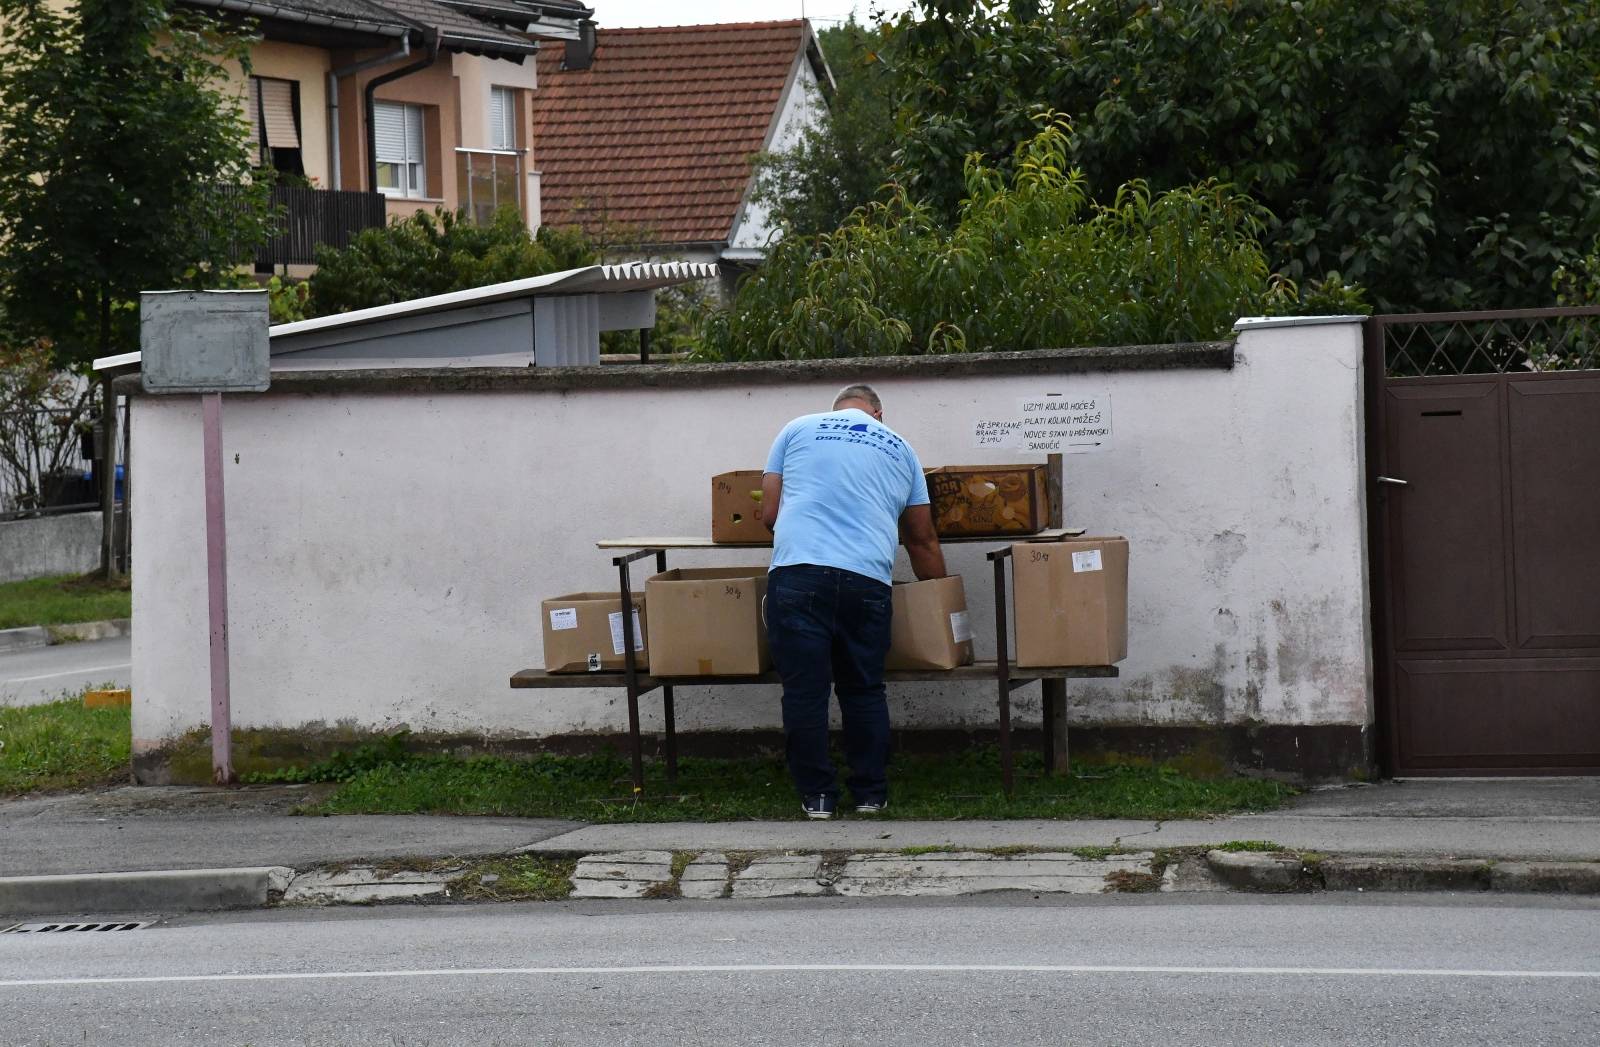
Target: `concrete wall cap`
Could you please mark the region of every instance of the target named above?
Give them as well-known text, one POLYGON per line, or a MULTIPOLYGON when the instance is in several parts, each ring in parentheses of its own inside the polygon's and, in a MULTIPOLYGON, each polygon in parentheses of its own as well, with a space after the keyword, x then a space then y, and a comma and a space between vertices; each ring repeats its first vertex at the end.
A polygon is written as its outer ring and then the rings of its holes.
POLYGON ((1250 317, 1241 318, 1234 323, 1233 330, 1239 332, 1276 328, 1364 323, 1368 318, 1364 315, 1338 315, 1334 316, 1250 317))
MULTIPOLYGON (((1048 375, 1186 369, 1231 370, 1234 362, 1234 342, 1228 341, 959 354, 623 366, 528 367, 469 367, 275 371, 271 390, 262 394, 232 394, 238 396, 343 393, 557 391, 726 386, 1032 374, 1048 375)), ((121 395, 138 396, 144 393, 137 377, 119 379, 114 388, 121 395)))

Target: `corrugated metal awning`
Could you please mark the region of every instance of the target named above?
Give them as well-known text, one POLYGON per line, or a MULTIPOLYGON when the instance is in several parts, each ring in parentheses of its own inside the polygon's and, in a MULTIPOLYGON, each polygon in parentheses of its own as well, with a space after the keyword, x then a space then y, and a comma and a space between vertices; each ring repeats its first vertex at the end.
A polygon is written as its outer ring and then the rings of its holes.
MULTIPOLYGON (((713 263, 668 262, 632 262, 591 266, 475 288, 270 327, 271 339, 360 327, 367 324, 469 308, 513 299, 595 294, 615 294, 658 289, 716 276, 719 268, 713 263)), ((136 352, 95 360, 93 367, 98 370, 137 365, 141 356, 136 352)))

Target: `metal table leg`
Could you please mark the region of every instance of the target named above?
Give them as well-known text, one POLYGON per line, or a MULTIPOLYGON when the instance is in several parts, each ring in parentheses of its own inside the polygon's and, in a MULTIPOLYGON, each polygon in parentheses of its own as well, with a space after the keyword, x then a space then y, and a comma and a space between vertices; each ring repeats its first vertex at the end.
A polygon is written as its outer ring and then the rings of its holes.
MULTIPOLYGON (((675 731, 675 713, 673 687, 663 683, 662 689, 665 742, 666 770, 669 783, 675 786, 677 779, 677 749, 675 731)), ((657 573, 661 573, 666 571, 666 550, 656 550, 657 573)), ((641 331, 641 337, 646 336, 647 332, 641 331)))
POLYGON ((639 696, 638 669, 634 646, 631 585, 629 563, 636 556, 622 556, 613 560, 619 571, 621 616, 622 620, 624 668, 629 722, 633 789, 636 795, 642 793, 644 786, 641 733, 638 700, 639 696))
POLYGON ((996 626, 997 696, 1000 751, 1003 789, 1008 797, 1014 792, 1014 775, 1010 717, 1010 696, 1012 685, 1010 668, 1005 569, 1005 560, 1012 554, 1009 546, 1004 549, 992 551, 987 555, 994 567, 994 581, 996 626))
POLYGON ((1046 774, 1067 775, 1070 769, 1066 707, 1067 684, 1064 679, 1044 679, 1042 683, 1043 697, 1044 755, 1046 774))

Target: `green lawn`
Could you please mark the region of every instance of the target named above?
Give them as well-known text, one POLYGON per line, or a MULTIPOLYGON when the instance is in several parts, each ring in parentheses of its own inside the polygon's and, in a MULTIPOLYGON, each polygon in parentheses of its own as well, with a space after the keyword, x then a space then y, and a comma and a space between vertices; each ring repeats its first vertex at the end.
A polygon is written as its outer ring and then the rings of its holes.
POLYGON ((63 576, 0 584, 0 629, 28 626, 64 624, 131 617, 131 590, 126 580, 110 585, 92 577, 63 576))
POLYGON ((77 697, 40 705, 20 707, 0 707, 0 796, 12 796, 41 791, 81 789, 128 780, 130 755, 130 710, 126 707, 86 709, 77 697))
MULTIPOLYGON (((799 805, 780 759, 683 759, 676 787, 668 788, 661 763, 648 763, 645 796, 633 797, 627 761, 616 756, 539 756, 523 759, 489 757, 405 756, 397 747, 369 747, 291 776, 296 780, 341 780, 342 786, 313 813, 437 813, 565 818, 593 822, 706 821, 801 818, 799 805)), ((1037 754, 1021 756, 1015 796, 1007 800, 1000 789, 997 753, 990 749, 950 756, 897 758, 891 768, 891 817, 911 819, 1102 818, 1171 819, 1278 808, 1295 790, 1280 783, 1245 778, 1197 779, 1167 769, 1144 767, 1089 768, 1067 778, 1045 777, 1037 754)))

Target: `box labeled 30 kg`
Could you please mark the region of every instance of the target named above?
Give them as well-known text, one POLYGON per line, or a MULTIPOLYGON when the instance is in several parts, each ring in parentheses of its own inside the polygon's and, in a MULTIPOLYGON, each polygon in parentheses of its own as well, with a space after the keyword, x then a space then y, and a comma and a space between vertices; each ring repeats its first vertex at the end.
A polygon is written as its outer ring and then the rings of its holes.
POLYGON ((958 576, 894 584, 892 592, 892 640, 885 667, 890 670, 946 670, 973 663, 972 637, 962 579, 958 576))
POLYGON ((1111 665, 1127 656, 1128 541, 1120 537, 1086 537, 1074 539, 1019 543, 1012 546, 1016 665, 1046 667, 1111 665))
MULTIPOLYGON (((624 669, 624 626, 618 592, 581 592, 544 600, 541 606, 541 614, 546 671, 555 674, 624 669)), ((642 671, 648 655, 645 627, 644 596, 633 594, 633 643, 637 664, 642 671)))
POLYGON ((650 671, 651 676, 726 676, 757 675, 771 666, 762 612, 767 584, 767 570, 763 567, 676 569, 652 576, 646 583, 646 596, 651 612, 650 671))

